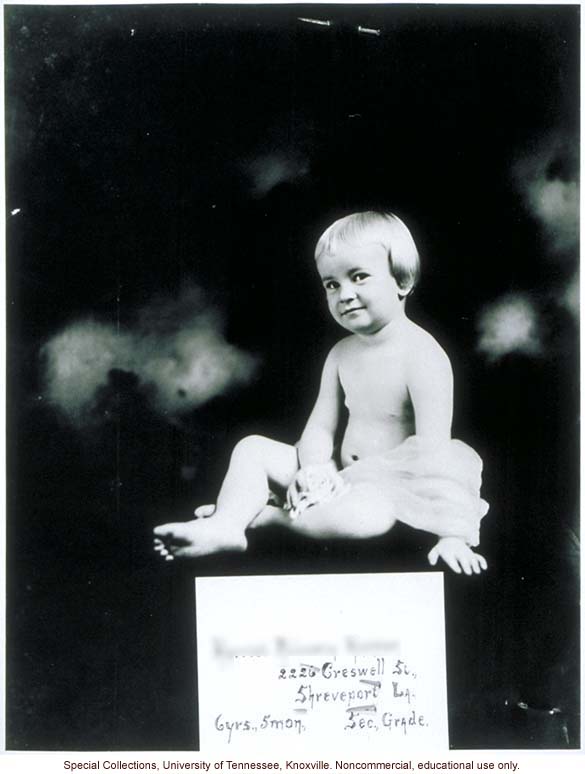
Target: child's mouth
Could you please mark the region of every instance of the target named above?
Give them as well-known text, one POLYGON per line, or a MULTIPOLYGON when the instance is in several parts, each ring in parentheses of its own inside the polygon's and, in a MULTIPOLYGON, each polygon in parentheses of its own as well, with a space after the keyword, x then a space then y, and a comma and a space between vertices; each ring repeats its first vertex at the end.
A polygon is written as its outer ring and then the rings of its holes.
POLYGON ((352 307, 354 308, 347 309, 341 312, 341 316, 343 316, 351 313, 361 311, 365 309, 365 307, 352 307))

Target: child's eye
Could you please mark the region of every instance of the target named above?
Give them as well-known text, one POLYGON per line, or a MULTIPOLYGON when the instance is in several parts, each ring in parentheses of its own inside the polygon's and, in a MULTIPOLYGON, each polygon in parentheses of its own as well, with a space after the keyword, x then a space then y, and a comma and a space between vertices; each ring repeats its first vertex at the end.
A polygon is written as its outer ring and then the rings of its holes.
POLYGON ((331 280, 324 283, 324 286, 327 291, 331 291, 337 289, 340 285, 336 282, 331 280))
POLYGON ((368 274, 364 272, 356 272, 353 276, 352 278, 354 282, 361 282, 368 278, 368 274))

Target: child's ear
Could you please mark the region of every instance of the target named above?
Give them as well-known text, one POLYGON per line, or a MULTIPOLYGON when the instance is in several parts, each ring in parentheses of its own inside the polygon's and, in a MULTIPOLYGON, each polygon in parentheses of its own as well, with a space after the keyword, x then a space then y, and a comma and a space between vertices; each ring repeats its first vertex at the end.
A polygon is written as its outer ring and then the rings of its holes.
POLYGON ((414 283, 408 279, 403 285, 399 287, 399 291, 398 294, 400 299, 403 300, 410 294, 412 293, 414 283))

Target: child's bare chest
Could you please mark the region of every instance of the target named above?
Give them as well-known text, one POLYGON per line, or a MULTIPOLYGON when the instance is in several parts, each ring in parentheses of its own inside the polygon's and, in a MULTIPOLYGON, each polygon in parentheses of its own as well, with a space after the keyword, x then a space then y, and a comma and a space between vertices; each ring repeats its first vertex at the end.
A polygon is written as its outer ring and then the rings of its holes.
POLYGON ((406 419, 411 412, 411 406, 407 383, 405 363, 400 351, 393 348, 382 350, 375 348, 354 349, 339 363, 339 377, 345 396, 345 402, 351 414, 355 414, 406 419))

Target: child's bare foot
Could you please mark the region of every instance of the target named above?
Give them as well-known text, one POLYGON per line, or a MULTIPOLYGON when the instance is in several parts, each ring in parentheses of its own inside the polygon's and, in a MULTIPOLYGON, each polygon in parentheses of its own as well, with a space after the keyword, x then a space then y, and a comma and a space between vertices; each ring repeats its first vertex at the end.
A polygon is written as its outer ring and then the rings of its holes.
POLYGON ((466 575, 478 574, 487 569, 487 563, 484 557, 476 553, 460 539, 454 537, 452 538, 441 538, 435 546, 428 554, 429 563, 434 566, 440 557, 455 572, 459 574, 463 571, 466 575))
POLYGON ((195 558, 223 551, 245 551, 247 544, 244 532, 222 519, 204 520, 197 519, 192 521, 165 524, 155 528, 154 550, 167 561, 177 558, 195 558))

